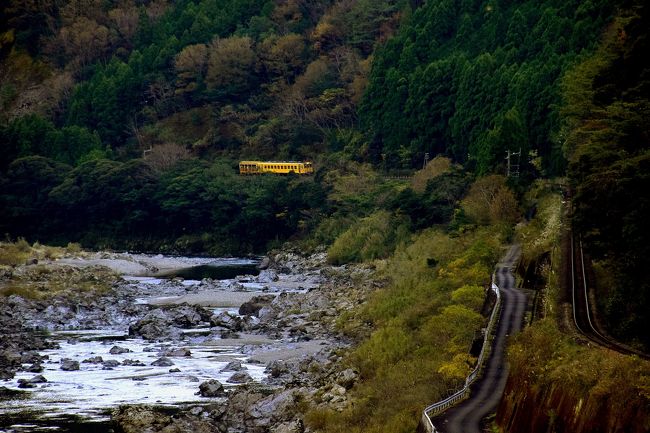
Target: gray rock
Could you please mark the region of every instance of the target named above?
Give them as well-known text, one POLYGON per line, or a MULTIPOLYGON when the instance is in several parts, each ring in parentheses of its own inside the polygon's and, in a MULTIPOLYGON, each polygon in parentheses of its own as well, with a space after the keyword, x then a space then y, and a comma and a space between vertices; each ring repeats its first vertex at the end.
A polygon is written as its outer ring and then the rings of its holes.
POLYGON ((103 358, 100 356, 94 356, 96 357, 88 358, 82 361, 82 363, 87 363, 96 364, 103 363, 103 358))
POLYGON ((37 385, 32 383, 28 380, 24 379, 19 379, 18 382, 18 388, 26 389, 31 388, 35 388, 38 386, 37 385))
POLYGON ((258 401, 249 409, 249 415, 256 420, 256 426, 269 425, 272 419, 279 420, 284 420, 291 417, 292 413, 292 409, 295 403, 294 395, 294 391, 290 389, 279 392, 278 394, 273 394, 258 401))
POLYGON ((239 317, 234 315, 227 311, 226 311, 211 317, 210 322, 211 326, 217 326, 225 328, 232 331, 242 331, 242 319, 239 317))
POLYGON ((189 357, 191 356, 191 352, 189 349, 185 348, 180 348, 176 349, 163 351, 163 356, 170 357, 189 357))
POLYGON ((358 374, 355 370, 351 369, 346 369, 338 374, 336 378, 336 383, 348 390, 352 388, 358 379, 358 374))
POLYGON ((232 361, 226 365, 221 371, 222 372, 227 372, 231 371, 236 372, 244 370, 246 370, 246 367, 242 366, 241 362, 239 361, 232 361))
POLYGON ((116 360, 110 359, 112 360, 107 360, 102 363, 104 369, 111 369, 120 366, 120 362, 116 360))
POLYGON ((118 346, 114 346, 110 349, 109 353, 114 355, 119 354, 127 353, 131 352, 131 350, 127 348, 125 348, 118 346))
POLYGON ((242 372, 237 372, 232 375, 227 381, 229 383, 239 384, 243 383, 247 383, 253 381, 253 378, 246 372, 240 371, 242 372))
POLYGON ((61 360, 61 364, 60 369, 66 371, 73 371, 78 370, 80 369, 79 362, 68 358, 65 358, 61 360))
POLYGON ((221 397, 226 395, 223 385, 218 381, 214 379, 211 379, 200 384, 199 389, 199 395, 203 397, 221 397))
POLYGON ((41 359, 41 357, 37 351, 26 351, 28 352, 23 352, 21 355, 21 361, 19 361, 23 364, 32 363, 40 363, 41 359))
POLYGON ((44 368, 43 367, 40 363, 34 363, 26 369, 26 371, 35 373, 39 373, 43 371, 44 368))
POLYGON ((170 360, 171 359, 165 357, 162 357, 151 363, 152 366, 171 366, 175 364, 170 360))
POLYGON ((37 384, 42 383, 46 383, 47 379, 43 376, 41 375, 37 375, 30 379, 19 379, 18 382, 18 387, 21 388, 35 388, 37 384))
POLYGON ((144 366, 146 365, 142 362, 138 360, 125 359, 122 363, 123 366, 144 366))
POLYGON ((260 309, 257 313, 257 317, 259 317, 261 321, 268 322, 272 320, 276 317, 276 312, 275 310, 272 306, 268 305, 270 306, 265 306, 260 309))
POLYGON ((169 313, 174 324, 182 328, 190 328, 199 325, 202 320, 208 320, 211 314, 202 308, 202 307, 186 305, 181 305, 169 311, 169 313))
POLYGON ((257 266, 259 270, 267 270, 270 264, 270 258, 267 256, 261 260, 261 261, 258 266, 257 266))
POLYGON ((266 283, 275 282, 279 280, 278 276, 274 271, 270 270, 262 270, 258 276, 256 278, 257 281, 261 283, 266 283))
POLYGON ((132 433, 155 432, 160 431, 166 426, 171 423, 171 417, 165 413, 150 407, 144 406, 124 405, 113 411, 111 418, 112 422, 118 427, 119 431, 126 433, 132 433))
POLYGON ((295 420, 293 421, 281 423, 275 426, 271 427, 270 433, 304 433, 305 429, 302 420, 295 420))
POLYGON ((239 315, 257 315, 262 308, 269 305, 275 297, 274 295, 262 295, 254 297, 249 301, 242 304, 239 309, 239 315))
POLYGON ((227 284, 226 289, 230 290, 231 291, 245 291, 245 286, 242 284, 236 281, 230 282, 232 283, 227 284))
POLYGON ((285 362, 280 360, 275 360, 277 361, 273 361, 266 367, 265 372, 272 377, 276 378, 288 373, 289 369, 285 362))
POLYGON ((134 324, 129 327, 129 334, 142 336, 145 339, 150 340, 165 339, 171 337, 172 332, 171 327, 171 319, 160 309, 154 309, 148 313, 134 324))

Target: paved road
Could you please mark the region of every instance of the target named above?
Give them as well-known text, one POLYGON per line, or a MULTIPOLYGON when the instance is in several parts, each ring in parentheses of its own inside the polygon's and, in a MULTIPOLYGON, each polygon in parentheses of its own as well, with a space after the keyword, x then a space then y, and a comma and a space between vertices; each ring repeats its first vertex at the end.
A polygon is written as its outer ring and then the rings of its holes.
POLYGON ((480 421, 486 416, 495 411, 504 390, 508 374, 508 370, 504 360, 504 353, 508 335, 512 334, 521 330, 526 306, 526 296, 515 288, 515 280, 511 270, 519 258, 520 250, 519 246, 512 246, 497 267, 497 284, 500 288, 502 299, 501 317, 497 328, 492 352, 482 376, 471 388, 470 398, 457 406, 451 409, 433 421, 437 429, 444 433, 480 433, 480 421))

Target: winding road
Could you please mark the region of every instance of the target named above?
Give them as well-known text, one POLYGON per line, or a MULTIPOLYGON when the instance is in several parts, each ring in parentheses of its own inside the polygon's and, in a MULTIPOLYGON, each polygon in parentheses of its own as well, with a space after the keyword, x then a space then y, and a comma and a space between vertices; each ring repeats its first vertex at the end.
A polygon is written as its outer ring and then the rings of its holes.
POLYGON ((503 393, 508 375, 508 368, 505 363, 504 354, 508 336, 521 330, 526 306, 526 295, 516 289, 515 279, 511 271, 520 256, 520 248, 513 244, 502 261, 497 265, 496 276, 502 299, 502 306, 501 315, 496 332, 491 354, 481 378, 472 385, 470 398, 449 410, 432 422, 440 432, 449 433, 480 433, 480 422, 486 416, 495 411, 503 393))

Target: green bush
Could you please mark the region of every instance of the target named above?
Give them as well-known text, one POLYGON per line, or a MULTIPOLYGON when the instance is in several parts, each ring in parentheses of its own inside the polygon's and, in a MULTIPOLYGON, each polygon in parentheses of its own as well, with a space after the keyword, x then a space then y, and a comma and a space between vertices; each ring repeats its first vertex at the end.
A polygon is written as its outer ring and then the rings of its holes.
POLYGON ((364 261, 387 257, 401 240, 405 240, 408 231, 403 221, 394 217, 387 211, 378 211, 367 217, 360 220, 351 226, 337 238, 328 251, 328 261, 333 264, 339 264, 364 261))

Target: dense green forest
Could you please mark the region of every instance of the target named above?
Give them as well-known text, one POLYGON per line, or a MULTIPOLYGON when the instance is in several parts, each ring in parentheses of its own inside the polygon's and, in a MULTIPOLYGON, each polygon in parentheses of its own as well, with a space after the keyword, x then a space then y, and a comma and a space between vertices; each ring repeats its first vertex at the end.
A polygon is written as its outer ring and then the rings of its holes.
POLYGON ((327 216, 350 222, 386 206, 407 208, 415 230, 446 219, 429 213, 413 193, 404 190, 400 206, 369 197, 328 198, 337 177, 358 176, 370 162, 377 171, 420 168, 425 153, 448 156, 474 173, 504 172, 505 151, 513 151, 524 181, 542 173, 559 174, 564 167, 559 130, 560 78, 572 61, 593 48, 615 7, 608 1, 541 2, 439 1, 420 4, 393 0, 371 1, 238 0, 130 1, 75 0, 34 2, 12 1, 2 12, 2 54, 0 189, 4 213, 0 221, 0 231, 43 241, 82 240, 86 245, 184 249, 191 244, 194 251, 263 251, 267 243, 319 225, 327 216), (315 160, 321 171, 312 182, 295 179, 235 179, 237 158, 315 160))
POLYGON ((520 193, 536 178, 569 174, 574 192, 575 222, 596 262, 603 307, 617 335, 650 344, 637 330, 647 328, 648 285, 642 270, 647 268, 648 239, 642 227, 647 210, 648 95, 647 80, 647 6, 640 1, 570 0, 440 0, 424 2, 400 0, 39 0, 9 0, 0 12, 0 232, 9 237, 61 244, 76 240, 92 248, 119 248, 219 254, 261 252, 290 238, 303 240, 305 247, 331 243, 331 260, 336 263, 387 257, 408 237, 436 225, 452 233, 466 231, 479 224, 516 220, 516 197, 505 185, 520 193), (318 171, 311 177, 240 177, 236 172, 238 159, 313 160, 318 171), (389 179, 391 174, 410 174, 421 167, 426 153, 436 161, 409 181, 389 179), (510 151, 518 179, 487 176, 472 186, 476 176, 506 175, 506 156, 510 151), (494 202, 489 209, 473 206, 472 192, 478 188, 494 202))

